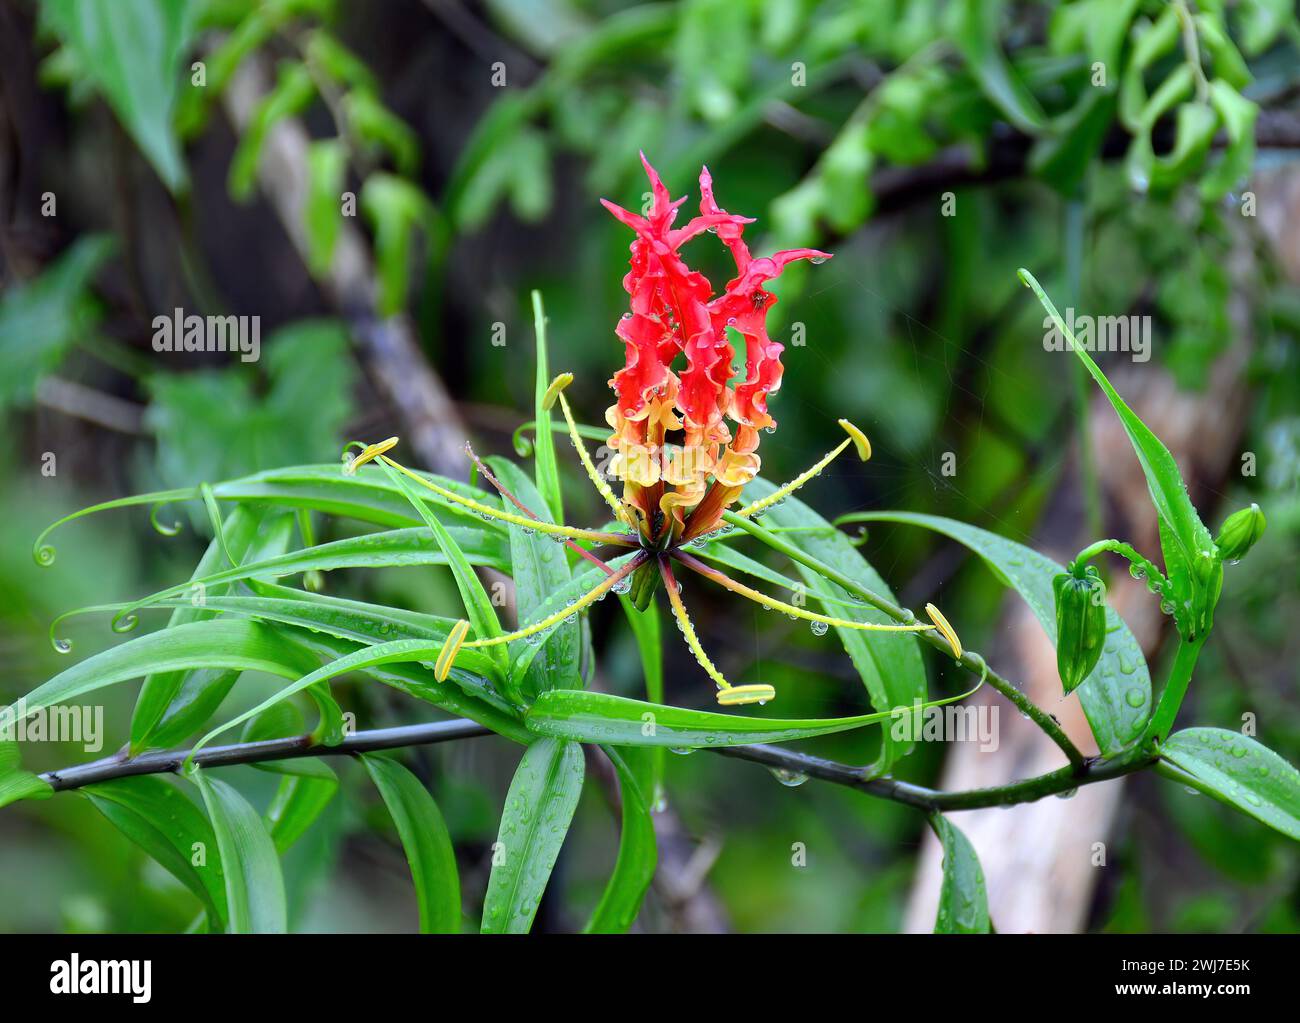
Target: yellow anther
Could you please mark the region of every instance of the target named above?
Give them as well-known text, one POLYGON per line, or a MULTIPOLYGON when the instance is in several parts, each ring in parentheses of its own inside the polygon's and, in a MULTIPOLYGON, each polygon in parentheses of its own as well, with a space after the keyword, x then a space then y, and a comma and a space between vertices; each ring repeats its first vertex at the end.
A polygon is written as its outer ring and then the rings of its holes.
POLYGON ((872 452, 870 441, 864 433, 852 423, 846 419, 840 418, 838 423, 849 435, 855 445, 859 458, 864 462, 870 459, 872 452))
POLYGON ((349 460, 344 471, 350 475, 356 472, 357 468, 381 455, 395 447, 399 443, 399 439, 396 435, 383 441, 366 446, 357 456, 349 460))
POLYGON ((553 407, 562 390, 566 388, 574 379, 573 374, 568 372, 557 375, 543 395, 541 406, 544 411, 550 411, 553 407))
POLYGON ((717 703, 724 706, 743 705, 757 703, 762 704, 775 697, 775 689, 771 685, 763 684, 748 684, 720 689, 716 695, 717 703))
POLYGON ((963 652, 961 641, 950 623, 938 608, 931 603, 927 603, 925 610, 939 631, 947 641, 952 649, 955 657, 961 659, 963 652))
POLYGON ((469 622, 465 620, 459 620, 453 626, 435 664, 434 674, 438 681, 445 681, 456 656, 461 648, 469 628, 469 622))

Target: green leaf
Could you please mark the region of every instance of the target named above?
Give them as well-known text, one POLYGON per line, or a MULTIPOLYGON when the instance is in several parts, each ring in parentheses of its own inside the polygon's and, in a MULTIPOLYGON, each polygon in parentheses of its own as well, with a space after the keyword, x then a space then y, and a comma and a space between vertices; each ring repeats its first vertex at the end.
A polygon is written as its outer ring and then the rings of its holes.
POLYGON ((1230 85, 1219 78, 1211 83, 1210 99, 1224 125, 1228 138, 1228 144, 1219 162, 1201 181, 1201 195, 1214 202, 1247 179, 1253 167, 1255 158, 1255 124, 1259 111, 1258 105, 1245 97, 1230 85))
MULTIPOLYGON (((515 714, 514 706, 500 696, 491 680, 462 669, 459 665, 453 666, 448 681, 439 682, 423 659, 418 663, 401 659, 395 660, 382 659, 354 669, 400 692, 438 707, 454 715, 467 717, 514 741, 526 745, 532 737, 515 714)), ((316 655, 336 660, 359 651, 355 644, 314 631, 292 630, 292 636, 285 635, 284 640, 316 655)))
MULTIPOLYGON (((139 610, 183 595, 196 584, 210 586, 252 579, 271 579, 317 570, 360 567, 370 568, 448 564, 448 557, 425 528, 410 528, 376 533, 331 542, 246 564, 161 590, 131 603, 117 616, 122 620, 139 610)), ((506 569, 509 563, 496 542, 481 543, 487 538, 485 533, 456 531, 466 545, 456 544, 455 551, 461 564, 471 563, 506 569)))
MULTIPOLYGON (((193 671, 171 672, 146 678, 136 702, 131 723, 130 751, 133 756, 146 748, 162 725, 165 714, 188 685, 190 690, 183 702, 187 706, 205 703, 203 694, 212 691, 227 693, 239 676, 233 672, 207 669, 193 671)), ((274 519, 262 509, 237 506, 228 515, 222 530, 228 550, 233 558, 241 561, 255 546, 265 550, 266 544, 261 542, 262 530, 267 528, 269 536, 276 536, 275 546, 287 541, 287 532, 277 536, 274 519)), ((203 606, 208 598, 221 595, 228 587, 217 586, 209 594, 206 589, 194 591, 190 600, 175 609, 169 619, 168 627, 211 618, 213 614, 203 606)), ((218 539, 214 537, 195 569, 192 578, 198 578, 224 567, 224 556, 218 539)), ((170 722, 163 739, 154 745, 165 746, 190 734, 201 722, 189 726, 189 715, 179 726, 183 734, 178 735, 174 722, 170 722)), ((281 525, 290 525, 289 515, 283 515, 281 525)))
MULTIPOLYGON (((1117 613, 1106 604, 1106 636, 1099 662, 1077 691, 1099 749, 1105 755, 1116 754, 1138 738, 1152 711, 1152 694, 1149 670, 1136 639, 1117 613)), ((954 539, 980 556, 997 578, 1019 594, 1043 627, 1054 647, 1057 643, 1053 580, 1065 568, 1033 549, 984 530, 952 519, 914 513, 886 511, 856 514, 839 521, 891 521, 928 528, 954 539)))
POLYGON ((517 115, 525 110, 498 103, 493 107, 500 112, 503 126, 508 115, 511 121, 509 132, 496 137, 472 177, 464 179, 463 187, 449 193, 455 199, 447 205, 459 231, 470 234, 484 225, 502 199, 509 197, 514 211, 520 219, 531 222, 542 218, 551 206, 550 158, 545 135, 524 123, 517 115))
POLYGON ((374 229, 376 262, 379 281, 377 308, 380 316, 393 316, 404 307, 409 289, 412 238, 417 227, 423 228, 437 246, 441 238, 441 224, 436 210, 425 194, 415 185, 397 176, 376 171, 367 177, 361 189, 360 202, 362 210, 374 229))
POLYGON ((256 623, 233 621, 210 621, 187 624, 145 635, 104 651, 64 670, 25 696, 23 705, 27 715, 116 683, 151 673, 205 667, 260 671, 295 678, 316 666, 309 656, 281 640, 272 628, 256 623))
MULTIPOLYGON (((382 467, 393 481, 400 486, 413 506, 424 520, 452 573, 468 619, 477 638, 493 638, 505 635, 492 601, 462 550, 451 533, 439 522, 406 478, 381 461, 382 467)), ((504 671, 507 661, 507 652, 502 644, 488 648, 492 657, 504 671)))
MULTIPOLYGON (((558 594, 569 592, 573 578, 564 548, 550 536, 534 532, 527 536, 523 527, 510 525, 511 569, 515 584, 518 621, 522 625, 545 617, 559 608, 550 606, 558 594)), ((551 687, 582 688, 580 669, 581 643, 580 623, 576 621, 559 623, 542 637, 532 636, 509 643, 512 684, 527 700, 551 687), (530 655, 527 667, 521 676, 514 661, 525 651, 530 655)), ((528 475, 507 460, 494 458, 489 461, 502 484, 527 506, 538 511, 539 518, 547 523, 554 521, 528 475)))
POLYGON ((235 788, 199 769, 192 769, 187 775, 199 788, 212 823, 224 871, 230 933, 285 933, 287 929, 287 910, 283 879, 275 845, 260 816, 235 788))
MULTIPOLYGON (((629 596, 620 595, 619 599, 636 640, 643 671, 645 695, 649 702, 664 703, 663 655, 660 612, 657 604, 652 601, 644 611, 638 611, 629 596)), ((651 750, 645 772, 636 774, 642 782, 642 794, 651 805, 657 803, 661 797, 667 750, 657 746, 651 750)), ((630 758, 637 767, 642 763, 635 758, 630 758)))
POLYGON ((584 929, 584 933, 626 933, 636 919, 656 869, 657 851, 651 804, 653 789, 648 786, 654 772, 652 762, 660 750, 624 749, 621 754, 612 748, 605 748, 606 753, 617 770, 621 803, 621 826, 619 848, 613 872, 601 898, 584 929), (640 766, 640 771, 633 770, 633 764, 640 766))
POLYGON ((140 776, 123 778, 87 786, 79 790, 105 818, 198 897, 218 930, 226 927, 225 880, 217 841, 209 821, 195 804, 175 785, 157 776, 140 776))
POLYGON ((1043 289, 1027 270, 1020 269, 1020 278, 1035 294, 1060 333, 1101 388, 1115 410, 1141 464, 1158 517, 1166 570, 1173 588, 1174 619, 1181 633, 1189 642, 1210 629, 1222 582, 1222 568, 1212 539, 1191 502, 1177 464, 1169 450, 1127 405, 1085 349, 1078 344, 1043 289))
MULTIPOLYGON (((880 711, 912 706, 913 701, 927 699, 927 680, 919 646, 914 635, 882 633, 836 627, 835 631, 863 681, 873 707, 880 711)), ((816 527, 817 531, 799 535, 797 544, 805 552, 866 588, 894 602, 895 597, 885 581, 850 541, 812 508, 792 496, 780 506, 764 512, 764 524, 791 527, 816 527)), ((848 601, 851 594, 801 563, 797 567, 812 597, 848 601)), ((878 759, 871 769, 873 774, 884 774, 899 757, 907 755, 914 746, 910 741, 899 741, 884 729, 878 759)), ((876 609, 855 601, 831 608, 828 601, 826 612, 856 621, 894 625, 893 620, 876 609)), ((756 479, 745 490, 745 501, 766 497, 776 488, 766 480, 756 479)))
POLYGON ((253 192, 262 150, 272 129, 278 122, 301 113, 316 97, 315 82, 305 65, 296 61, 285 61, 280 64, 276 83, 272 89, 259 99, 251 114, 231 160, 228 176, 228 189, 231 197, 240 202, 246 202, 253 192))
POLYGON ((952 38, 986 97, 1006 116, 1009 122, 1022 132, 1033 135, 1042 131, 1045 125, 1045 116, 1037 101, 1010 65, 1002 51, 999 39, 1000 21, 1004 5, 1000 0, 955 0, 950 9, 949 21, 952 38))
POLYGON ((41 15, 76 56, 78 65, 90 76, 171 192, 181 191, 186 185, 186 175, 173 123, 178 87, 183 78, 181 65, 195 29, 197 4, 188 0, 47 0, 41 7, 41 15))
POLYGON ((326 139, 311 143, 307 155, 308 187, 304 212, 310 271, 315 277, 322 278, 328 274, 343 221, 342 204, 347 165, 347 147, 338 139, 326 139))
POLYGON ((26 405, 33 399, 40 379, 54 370, 77 341, 92 336, 100 320, 100 307, 89 291, 94 276, 116 247, 109 235, 87 235, 79 239, 33 280, 10 287, 0 300, 0 411, 14 404, 26 405))
MULTIPOLYGON (((694 710, 646 702, 601 693, 570 690, 554 690, 541 695, 525 716, 526 726, 536 734, 579 741, 618 746, 661 746, 673 748, 710 748, 744 744, 781 742, 850 730, 891 719, 893 710, 840 718, 820 719, 775 719, 694 710)), ((922 703, 920 709, 959 701, 972 694, 968 694, 922 703)))
POLYGON ((943 848, 943 877, 934 933, 989 933, 991 928, 984 875, 974 848, 962 832, 941 814, 930 815, 930 823, 943 848))
POLYGON ((53 788, 37 775, 21 768, 18 743, 3 737, 9 723, 5 710, 0 712, 0 734, 0 807, 25 799, 36 799, 47 798, 53 795, 53 788))
MULTIPOLYGON (((502 815, 483 911, 482 933, 528 933, 574 814, 584 781, 585 765, 580 745, 542 737, 528 746, 511 782, 502 815)), ((571 690, 555 690, 542 697, 575 692, 571 690)))
POLYGON ((418 901, 421 933, 455 934, 460 932, 461 916, 460 884, 453 846, 445 822, 435 802, 418 778, 395 760, 368 754, 361 759, 384 800, 393 818, 410 866, 418 901))
MULTIPOLYGON (((415 132, 399 117, 385 106, 371 90, 355 89, 346 96, 344 103, 348 124, 356 138, 374 152, 386 152, 392 157, 398 173, 407 179, 414 176, 419 164, 419 139, 415 132)), ((415 195, 419 190, 407 182, 403 182, 415 195)), ((427 208, 427 199, 424 205, 420 208, 427 208)), ((392 181, 402 181, 399 177, 392 181)))
POLYGON ((564 522, 562 494, 558 471, 550 410, 544 407, 543 400, 551 384, 547 343, 546 320, 540 292, 532 291, 532 297, 536 342, 535 401, 535 423, 541 424, 534 442, 536 486, 550 512, 546 520, 560 525, 564 522))
POLYGON ((1280 756, 1252 738, 1224 729, 1200 727, 1177 731, 1160 749, 1160 757, 1195 779, 1196 787, 1237 808, 1291 838, 1300 841, 1300 772, 1280 756))
MULTIPOLYGON (((338 465, 301 465, 269 470, 216 484, 211 489, 218 500, 284 506, 351 518, 379 526, 400 528, 419 525, 422 521, 405 496, 405 492, 378 470, 365 465, 356 475, 345 475, 338 465)), ((56 520, 39 535, 33 549, 38 564, 52 564, 56 552, 45 542, 49 534, 64 524, 101 511, 137 506, 166 504, 200 498, 199 487, 187 487, 141 494, 88 506, 56 520)), ((430 491, 427 498, 454 527, 469 530, 461 546, 497 543, 501 562, 507 561, 504 524, 493 521, 480 522, 473 512, 430 491), (480 534, 475 540, 470 538, 471 533, 480 534)), ((499 507, 499 500, 465 484, 429 473, 416 474, 458 494, 493 508, 499 507)))
POLYGON ((279 854, 283 855, 319 817, 338 791, 339 782, 332 769, 316 758, 298 758, 285 763, 294 763, 296 772, 284 776, 265 814, 265 823, 279 854), (305 770, 315 772, 311 774, 298 773, 305 770))

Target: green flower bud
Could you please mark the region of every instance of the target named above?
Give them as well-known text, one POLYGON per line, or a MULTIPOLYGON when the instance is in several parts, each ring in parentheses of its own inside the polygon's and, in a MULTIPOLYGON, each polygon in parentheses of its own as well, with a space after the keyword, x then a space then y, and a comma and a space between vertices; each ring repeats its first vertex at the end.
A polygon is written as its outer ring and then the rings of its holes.
POLYGON ((1094 566, 1089 566, 1081 573, 1061 573, 1052 580, 1056 609, 1058 671, 1066 694, 1077 688, 1089 675, 1097 664, 1104 646, 1106 634, 1105 587, 1094 566))
POLYGON ((633 571, 631 585, 628 594, 637 610, 644 611, 648 608, 661 580, 659 569, 655 561, 652 559, 633 571))
POLYGON ((1243 557, 1262 535, 1266 526, 1266 519, 1258 504, 1253 504, 1248 508, 1242 509, 1229 516, 1225 521, 1215 542, 1223 559, 1233 563, 1243 557))

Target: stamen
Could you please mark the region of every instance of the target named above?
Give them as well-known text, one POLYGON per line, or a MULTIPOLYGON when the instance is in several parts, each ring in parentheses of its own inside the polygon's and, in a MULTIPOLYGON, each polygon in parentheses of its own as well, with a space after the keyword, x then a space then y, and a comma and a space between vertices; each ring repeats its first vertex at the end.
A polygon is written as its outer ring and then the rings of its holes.
POLYGON ((961 660, 963 649, 959 637, 945 616, 931 603, 927 603, 925 609, 930 618, 949 644, 956 659, 961 660))
POLYGON ((890 625, 855 621, 823 615, 773 598, 744 584, 681 550, 676 550, 673 555, 686 566, 736 593, 764 606, 781 611, 793 617, 840 627, 865 631, 900 632, 913 632, 928 631, 943 626, 921 623, 906 625, 890 625))
POLYGON ((399 437, 393 436, 383 441, 364 447, 362 451, 346 463, 343 470, 346 475, 353 475, 360 466, 370 461, 395 447, 399 442, 399 437))
MULTIPOLYGON (((556 384, 566 377, 564 387, 572 378, 571 374, 564 374, 551 384, 559 403, 568 428, 569 434, 584 469, 597 491, 614 513, 616 519, 632 528, 636 528, 622 502, 617 499, 612 490, 596 468, 578 431, 569 403, 562 392, 562 387, 556 390, 556 384)), ((552 393, 548 390, 547 397, 552 393)))
POLYGON ((851 437, 856 447, 857 452, 861 461, 866 462, 871 458, 872 448, 869 440, 863 432, 847 419, 840 418, 837 422, 851 437))
POLYGON ((717 703, 724 706, 742 705, 755 703, 763 704, 775 697, 775 689, 769 684, 747 684, 733 687, 719 691, 716 696, 717 703))
POLYGON ((677 621, 689 648, 701 666, 722 691, 732 690, 732 686, 718 670, 703 649, 681 598, 676 580, 666 559, 660 559, 659 564, 672 611, 677 621))
POLYGON ((463 619, 456 622, 452 628, 435 664, 435 676, 439 682, 445 681, 456 656, 461 648, 469 628, 469 622, 463 619))
MULTIPOLYGON (((466 442, 464 449, 481 474, 498 492, 502 497, 508 500, 524 514, 534 521, 540 521, 539 516, 499 481, 496 477, 474 452, 470 443, 466 442)), ((608 574, 614 571, 592 553, 571 540, 564 540, 564 546, 574 551, 580 556, 594 564, 608 574)))
POLYGON ((462 496, 423 477, 383 454, 378 455, 384 462, 404 475, 451 502, 471 510, 483 517, 526 527, 539 532, 568 539, 588 539, 598 543, 618 545, 628 547, 638 546, 630 535, 590 530, 567 526, 559 526, 496 509, 462 496))
POLYGON ((601 598, 648 560, 649 555, 644 552, 639 552, 624 565, 605 577, 594 588, 574 602, 541 620, 517 631, 493 637, 476 639, 463 644, 465 648, 477 648, 494 646, 507 643, 545 631, 583 610, 601 598))
POLYGON ((551 382, 543 396, 541 404, 544 411, 550 411, 553 407, 559 394, 573 381, 573 374, 565 372, 560 374, 551 382))
POLYGON ((860 430, 846 419, 840 419, 838 422, 848 435, 846 439, 806 471, 765 498, 747 505, 736 513, 739 517, 747 518, 759 513, 777 503, 821 473, 850 443, 854 444, 862 461, 868 460, 871 455, 870 442, 860 430))

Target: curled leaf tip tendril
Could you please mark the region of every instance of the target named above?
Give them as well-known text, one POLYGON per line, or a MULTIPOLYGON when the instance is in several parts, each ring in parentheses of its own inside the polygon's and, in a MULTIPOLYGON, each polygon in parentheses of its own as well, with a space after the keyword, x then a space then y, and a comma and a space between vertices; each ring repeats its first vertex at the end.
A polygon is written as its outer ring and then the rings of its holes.
POLYGON ((158 513, 172 502, 165 501, 154 504, 150 510, 150 523, 153 529, 161 535, 168 537, 176 536, 182 530, 182 523, 178 520, 166 525, 158 520, 158 513))
POLYGON ((123 612, 113 618, 110 624, 112 631, 119 634, 131 631, 139 624, 139 619, 137 613, 129 612, 123 612))

